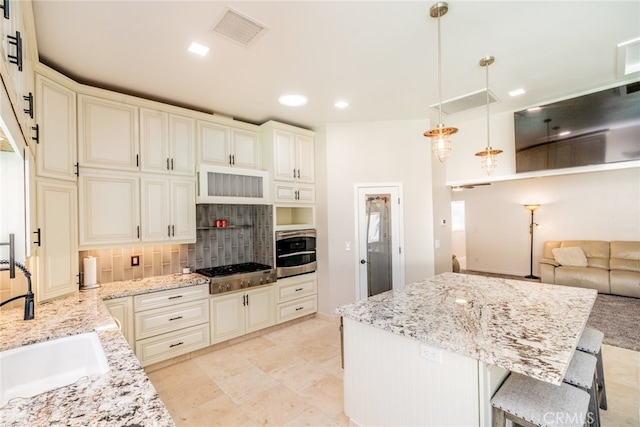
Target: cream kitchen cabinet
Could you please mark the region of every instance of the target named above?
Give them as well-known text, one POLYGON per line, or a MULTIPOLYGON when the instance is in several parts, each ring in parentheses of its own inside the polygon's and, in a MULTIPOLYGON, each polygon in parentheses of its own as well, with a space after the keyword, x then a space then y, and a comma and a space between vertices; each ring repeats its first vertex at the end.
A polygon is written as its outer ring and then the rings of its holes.
POLYGON ((274 203, 315 203, 315 185, 308 185, 284 182, 275 181, 273 185, 274 187, 274 203))
POLYGON ((309 273, 301 275, 280 279, 276 281, 277 303, 277 314, 276 323, 281 323, 310 314, 317 312, 317 280, 316 273, 309 273))
POLYGON ((138 174, 103 170, 86 170, 80 173, 79 182, 79 210, 80 218, 79 237, 80 248, 87 249, 108 245, 116 245, 140 242, 140 179, 138 174))
POLYGON ((37 175, 70 181, 77 181, 77 160, 76 95, 74 91, 59 83, 42 75, 36 74, 35 112, 39 128, 39 142, 36 147, 37 157, 37 175))
POLYGON ((135 171, 139 170, 140 155, 139 150, 139 134, 138 107, 113 100, 105 99, 83 94, 78 94, 78 154, 80 167, 103 168, 116 170, 135 171))
POLYGON ((265 156, 265 167, 272 171, 274 180, 304 183, 315 183, 315 151, 314 132, 271 121, 263 125, 263 141, 265 156))
POLYGON ((208 346, 210 341, 209 336, 209 293, 208 284, 194 286, 133 296, 135 343, 135 353, 141 364, 145 366, 175 357, 208 346))
POLYGON ((195 182, 193 178, 167 178, 160 176, 144 176, 141 180, 141 210, 142 214, 141 229, 141 237, 143 242, 164 241, 170 241, 174 243, 194 243, 196 239, 196 218, 195 209, 196 205, 195 182))
POLYGON ((36 298, 39 302, 62 296, 73 292, 78 289, 78 242, 77 187, 75 183, 38 178, 36 182, 37 229, 32 238, 39 243, 37 250, 36 298))
POLYGON ((135 347, 134 318, 133 297, 129 296, 127 297, 123 297, 105 300, 104 303, 111 314, 116 320, 121 331, 127 342, 132 349, 135 347))
POLYGON ((167 173, 174 175, 180 175, 193 176, 195 172, 194 140, 195 121, 192 119, 145 108, 140 108, 140 140, 141 150, 140 169, 144 172, 167 173))
POLYGON ((237 128, 216 123, 203 121, 198 121, 197 127, 198 139, 198 159, 199 163, 221 166, 246 168, 253 169, 260 169, 261 165, 261 149, 258 132, 249 129, 237 128))
POLYGON ((274 285, 268 285, 246 291, 210 296, 211 330, 211 343, 214 344, 271 326, 275 324, 275 308, 274 285))

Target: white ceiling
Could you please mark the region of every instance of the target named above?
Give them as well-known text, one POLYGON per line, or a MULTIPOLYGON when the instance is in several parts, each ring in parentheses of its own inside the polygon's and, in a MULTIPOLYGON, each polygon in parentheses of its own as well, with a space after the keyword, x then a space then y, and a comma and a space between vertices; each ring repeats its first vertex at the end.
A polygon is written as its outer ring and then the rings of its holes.
MULTIPOLYGON (((437 120, 437 111, 428 106, 438 102, 437 65, 437 19, 429 17, 429 9, 435 2, 399 1, 252 1, 230 2, 208 1, 76 1, 33 0, 38 47, 41 61, 79 81, 204 111, 224 114, 257 124, 273 119, 315 129, 329 122, 429 119, 437 120), (268 31, 247 49, 210 31, 227 5, 269 27, 268 31), (305 94, 309 99, 308 105, 295 109, 277 104, 278 95, 293 92, 305 94), (212 47, 204 59, 186 51, 192 40, 212 47), (338 111, 332 104, 338 99, 348 99, 351 107, 338 111)), ((449 12, 441 19, 442 41, 442 91, 443 101, 485 88, 485 69, 477 61, 490 54, 497 59, 490 67, 490 88, 499 101, 491 107, 492 113, 523 108, 584 93, 625 81, 617 78, 616 44, 640 37, 640 1, 449 1, 449 12), (525 88, 527 94, 513 99, 506 94, 515 88, 525 88)), ((476 108, 456 115, 482 116, 487 110, 476 108)))

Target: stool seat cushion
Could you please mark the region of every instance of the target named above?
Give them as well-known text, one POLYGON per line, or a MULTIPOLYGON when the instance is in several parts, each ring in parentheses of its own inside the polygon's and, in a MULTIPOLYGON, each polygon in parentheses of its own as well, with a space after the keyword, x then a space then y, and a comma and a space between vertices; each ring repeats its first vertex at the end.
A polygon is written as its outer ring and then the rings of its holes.
POLYGON ((577 351, 575 351, 563 380, 566 383, 586 389, 590 389, 592 386, 595 374, 597 361, 596 357, 588 353, 577 351))
POLYGON ((580 389, 564 383, 558 386, 512 372, 491 399, 491 404, 498 409, 541 427, 553 426, 582 427, 587 416, 590 397, 588 393, 580 389))
POLYGON ((583 332, 578 342, 577 349, 581 351, 593 354, 597 354, 600 350, 603 341, 604 335, 601 331, 591 328, 586 327, 583 332))

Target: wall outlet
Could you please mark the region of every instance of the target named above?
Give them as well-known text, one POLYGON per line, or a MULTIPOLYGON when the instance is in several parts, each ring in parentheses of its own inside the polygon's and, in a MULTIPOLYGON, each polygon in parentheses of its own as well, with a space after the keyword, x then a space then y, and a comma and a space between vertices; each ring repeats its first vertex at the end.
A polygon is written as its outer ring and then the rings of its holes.
POLYGON ((441 244, 440 240, 438 239, 436 239, 435 242, 435 248, 438 249, 440 248, 441 244))
POLYGON ((428 346, 424 344, 420 344, 419 349, 420 347, 420 356, 428 360, 438 363, 442 364, 442 354, 441 350, 433 347, 428 346))
POLYGON ((135 255, 131 257, 131 266, 139 266, 140 264, 140 259, 139 255, 135 255))
POLYGON ((351 243, 352 242, 348 241, 346 242, 345 243, 345 251, 350 251, 351 249, 351 243))

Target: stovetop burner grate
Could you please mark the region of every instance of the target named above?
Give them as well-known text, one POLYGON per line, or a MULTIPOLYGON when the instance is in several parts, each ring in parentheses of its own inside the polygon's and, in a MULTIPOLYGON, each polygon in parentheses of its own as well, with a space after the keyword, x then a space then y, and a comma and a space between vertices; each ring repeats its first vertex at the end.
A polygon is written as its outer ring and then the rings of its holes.
POLYGON ((244 263, 221 266, 199 269, 196 270, 197 273, 210 277, 216 277, 255 272, 267 270, 271 270, 272 266, 251 262, 244 263))

